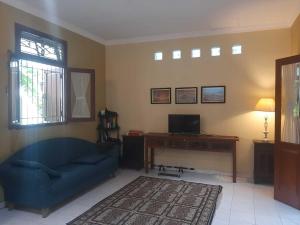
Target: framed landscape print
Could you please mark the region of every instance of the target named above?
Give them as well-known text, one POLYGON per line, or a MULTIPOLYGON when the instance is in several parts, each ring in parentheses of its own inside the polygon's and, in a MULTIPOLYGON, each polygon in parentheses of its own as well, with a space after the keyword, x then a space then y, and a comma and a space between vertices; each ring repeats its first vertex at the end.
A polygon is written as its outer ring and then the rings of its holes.
POLYGON ((201 89, 201 103, 225 103, 225 86, 202 86, 201 89))
POLYGON ((68 68, 68 72, 67 87, 68 97, 67 102, 68 100, 68 120, 73 122, 78 121, 78 122, 83 121, 95 121, 95 71, 92 69, 68 68))
POLYGON ((197 104, 198 100, 198 88, 196 87, 185 87, 181 88, 175 88, 175 103, 178 104, 197 104))
POLYGON ((151 88, 150 93, 151 100, 151 104, 171 104, 171 88, 151 88))

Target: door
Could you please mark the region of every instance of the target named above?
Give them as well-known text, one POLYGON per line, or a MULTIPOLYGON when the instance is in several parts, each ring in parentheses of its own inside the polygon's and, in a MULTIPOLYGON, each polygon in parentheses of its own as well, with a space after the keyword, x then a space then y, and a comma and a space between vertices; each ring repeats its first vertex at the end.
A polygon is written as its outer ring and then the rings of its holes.
POLYGON ((278 200, 297 208, 300 209, 300 55, 277 60, 276 61, 276 70, 275 109, 275 169, 274 197, 278 200))

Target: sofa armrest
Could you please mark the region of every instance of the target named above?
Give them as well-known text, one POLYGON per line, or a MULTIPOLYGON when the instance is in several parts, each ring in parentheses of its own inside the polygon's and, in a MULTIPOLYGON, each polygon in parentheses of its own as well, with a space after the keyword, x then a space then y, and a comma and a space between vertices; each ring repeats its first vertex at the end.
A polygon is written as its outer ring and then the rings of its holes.
POLYGON ((10 165, 5 165, 0 168, 0 181, 5 189, 15 189, 22 188, 22 190, 35 191, 33 190, 40 191, 44 190, 50 187, 51 181, 47 173, 46 173, 40 169, 36 169, 26 168, 10 165))

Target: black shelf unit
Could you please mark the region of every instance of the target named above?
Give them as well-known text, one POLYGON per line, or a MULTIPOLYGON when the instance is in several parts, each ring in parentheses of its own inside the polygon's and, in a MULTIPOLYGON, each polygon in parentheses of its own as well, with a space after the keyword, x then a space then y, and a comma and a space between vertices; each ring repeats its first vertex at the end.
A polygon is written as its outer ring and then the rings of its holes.
POLYGON ((100 144, 104 145, 115 144, 119 144, 121 143, 119 135, 119 132, 120 128, 118 124, 118 113, 116 112, 105 109, 99 112, 98 115, 99 120, 99 124, 97 128, 98 132, 98 139, 97 143, 100 144))

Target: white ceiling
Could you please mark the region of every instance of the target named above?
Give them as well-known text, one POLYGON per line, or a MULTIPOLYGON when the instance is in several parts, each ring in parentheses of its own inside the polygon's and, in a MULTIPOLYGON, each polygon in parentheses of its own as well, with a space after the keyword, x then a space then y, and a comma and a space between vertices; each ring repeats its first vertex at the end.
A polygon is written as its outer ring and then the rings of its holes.
POLYGON ((62 26, 104 44, 111 44, 137 42, 185 37, 230 33, 264 30, 290 27, 295 18, 300 12, 300 0, 0 0, 1 1, 62 26))

